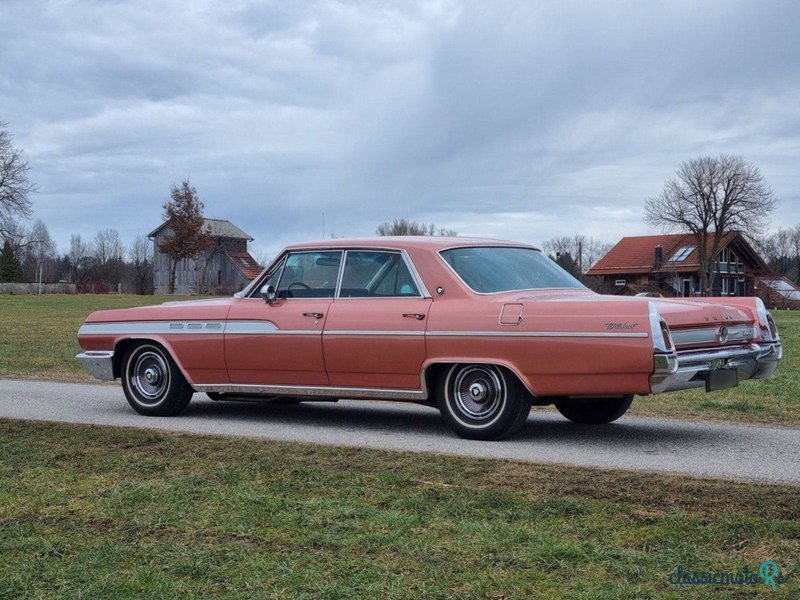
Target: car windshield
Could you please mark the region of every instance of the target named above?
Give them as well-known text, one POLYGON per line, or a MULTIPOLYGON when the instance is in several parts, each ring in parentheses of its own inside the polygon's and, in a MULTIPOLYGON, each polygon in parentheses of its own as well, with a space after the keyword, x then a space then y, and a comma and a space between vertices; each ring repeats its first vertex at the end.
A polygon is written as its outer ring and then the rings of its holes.
POLYGON ((442 257, 472 290, 479 293, 493 293, 516 290, 554 288, 584 288, 582 284, 553 261, 537 250, 529 248, 499 247, 461 247, 441 251, 442 257))

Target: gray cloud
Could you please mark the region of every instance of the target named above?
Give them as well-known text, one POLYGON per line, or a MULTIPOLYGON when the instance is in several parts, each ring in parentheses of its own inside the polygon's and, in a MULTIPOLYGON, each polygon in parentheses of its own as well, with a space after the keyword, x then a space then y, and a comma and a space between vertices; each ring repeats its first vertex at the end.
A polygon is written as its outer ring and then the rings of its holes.
POLYGON ((90 237, 99 229, 116 226, 127 240, 156 226, 171 183, 189 176, 206 203, 207 215, 230 219, 256 237, 256 246, 275 253, 286 242, 320 237, 324 212, 327 233, 368 236, 384 220, 403 216, 454 228, 465 234, 498 236, 537 243, 551 236, 581 232, 612 242, 624 234, 645 233, 641 207, 683 160, 704 154, 740 153, 761 167, 780 199, 774 223, 796 222, 800 200, 800 73, 799 8, 794 2, 639 3, 503 2, 249 2, 3 2, 0 16, 0 112, 25 150, 40 190, 34 205, 63 251, 73 231, 90 237))

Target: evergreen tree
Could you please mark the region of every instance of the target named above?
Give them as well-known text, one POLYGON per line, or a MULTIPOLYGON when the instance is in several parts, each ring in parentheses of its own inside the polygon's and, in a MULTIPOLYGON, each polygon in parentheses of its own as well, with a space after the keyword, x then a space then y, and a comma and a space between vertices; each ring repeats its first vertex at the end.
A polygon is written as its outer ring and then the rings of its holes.
POLYGON ((19 282, 23 280, 22 270, 14 248, 10 241, 6 239, 0 252, 0 282, 19 282))

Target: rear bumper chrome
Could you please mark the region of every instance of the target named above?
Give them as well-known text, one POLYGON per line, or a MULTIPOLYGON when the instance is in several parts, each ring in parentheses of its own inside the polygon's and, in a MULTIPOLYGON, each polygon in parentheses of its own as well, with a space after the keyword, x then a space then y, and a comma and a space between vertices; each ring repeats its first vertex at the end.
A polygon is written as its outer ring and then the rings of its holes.
POLYGON ((672 391, 706 386, 706 376, 708 372, 719 369, 737 369, 739 381, 750 379, 763 379, 769 377, 775 370, 779 361, 782 357, 782 347, 780 341, 775 342, 754 343, 722 348, 695 350, 667 353, 658 353, 654 355, 654 371, 650 378, 651 393, 655 394, 672 391))
POLYGON ((77 355, 76 359, 96 378, 103 381, 114 381, 113 366, 114 351, 87 351, 77 355))

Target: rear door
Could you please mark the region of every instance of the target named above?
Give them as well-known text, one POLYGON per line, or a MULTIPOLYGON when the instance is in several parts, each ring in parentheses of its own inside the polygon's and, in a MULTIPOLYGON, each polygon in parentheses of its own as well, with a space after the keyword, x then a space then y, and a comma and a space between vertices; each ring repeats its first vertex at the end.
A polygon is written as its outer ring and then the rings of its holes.
POLYGON ((423 296, 421 286, 411 273, 405 256, 400 251, 366 250, 347 250, 339 294, 329 307, 323 335, 323 352, 330 385, 338 387, 396 389, 417 389, 421 387, 420 374, 425 358, 425 329, 431 298, 423 296))

